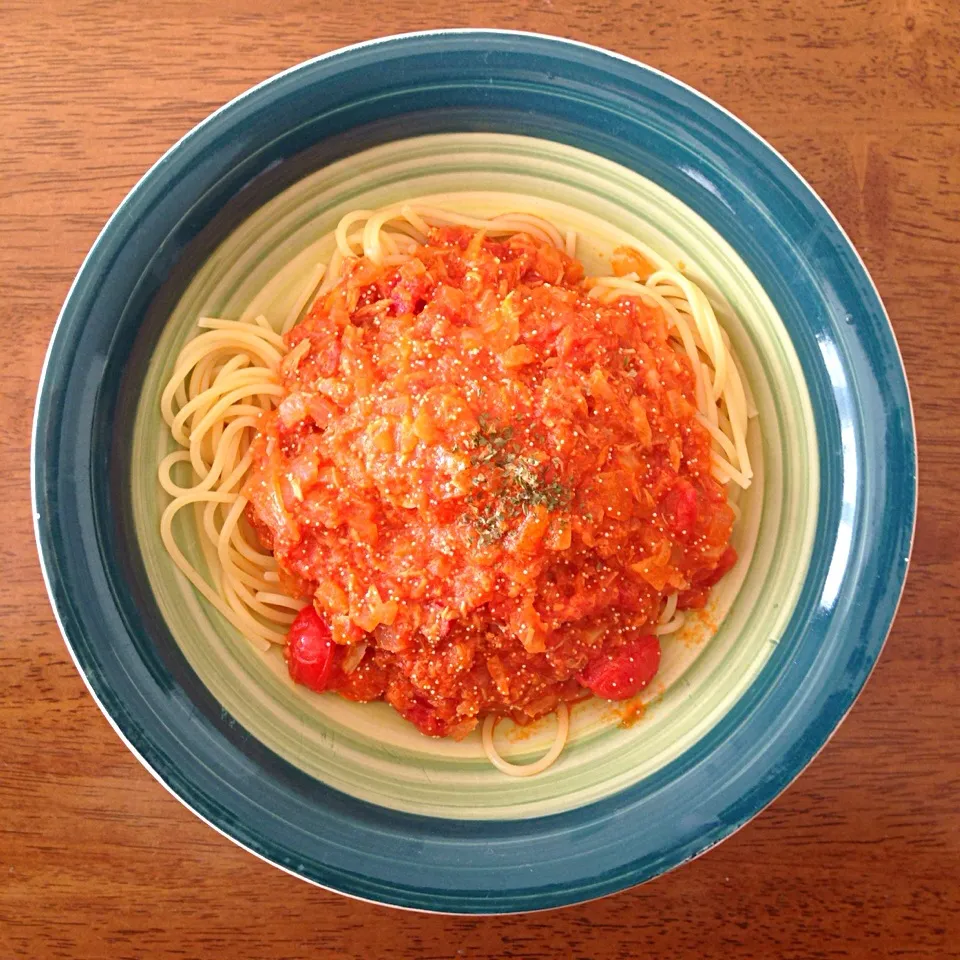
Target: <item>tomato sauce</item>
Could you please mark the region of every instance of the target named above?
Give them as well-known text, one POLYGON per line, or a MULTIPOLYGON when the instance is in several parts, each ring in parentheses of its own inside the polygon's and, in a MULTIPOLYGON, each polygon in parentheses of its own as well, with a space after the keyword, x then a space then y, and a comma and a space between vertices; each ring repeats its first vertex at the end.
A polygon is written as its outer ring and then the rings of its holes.
POLYGON ((618 650, 624 681, 635 692, 653 678, 660 650, 650 631, 665 597, 678 592, 680 608, 703 607, 711 587, 737 558, 729 543, 734 518, 722 487, 711 475, 711 440, 696 418, 694 375, 689 360, 672 346, 662 311, 631 298, 605 304, 590 298, 580 262, 524 233, 500 241, 464 227, 435 228, 426 244, 401 266, 381 266, 364 257, 345 261, 339 281, 289 334, 281 374, 286 393, 277 410, 262 417, 247 483, 248 519, 278 560, 286 590, 307 598, 333 641, 322 687, 358 701, 385 700, 428 735, 464 737, 488 712, 526 722, 582 696, 590 678, 602 677, 603 696, 616 694, 618 650))

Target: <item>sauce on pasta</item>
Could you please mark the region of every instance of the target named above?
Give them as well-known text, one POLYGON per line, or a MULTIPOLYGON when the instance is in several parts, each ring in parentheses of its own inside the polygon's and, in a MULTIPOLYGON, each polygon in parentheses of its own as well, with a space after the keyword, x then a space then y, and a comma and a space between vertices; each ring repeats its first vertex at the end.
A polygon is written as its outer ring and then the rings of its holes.
POLYGON ((661 624, 686 608, 703 607, 711 587, 737 560, 729 541, 735 517, 722 484, 736 469, 718 467, 717 429, 702 412, 713 385, 694 364, 710 350, 700 342, 693 357, 679 348, 671 313, 655 299, 622 292, 652 270, 639 254, 623 250, 613 262, 625 279, 598 289, 564 245, 520 228, 505 236, 464 225, 432 226, 400 255, 343 257, 305 318, 284 335, 277 406, 258 418, 241 495, 247 520, 276 561, 279 588, 309 604, 291 628, 286 654, 293 678, 357 701, 384 700, 427 735, 463 738, 486 717, 528 722, 593 692, 614 700, 630 697, 649 683, 659 666, 661 624))

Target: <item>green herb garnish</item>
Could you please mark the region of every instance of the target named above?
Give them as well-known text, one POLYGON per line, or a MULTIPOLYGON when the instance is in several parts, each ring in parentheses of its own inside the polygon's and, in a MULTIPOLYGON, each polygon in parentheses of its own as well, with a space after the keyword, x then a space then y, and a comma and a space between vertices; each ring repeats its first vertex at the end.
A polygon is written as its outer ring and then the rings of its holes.
MULTIPOLYGON (((479 534, 481 544, 488 545, 501 539, 508 531, 510 520, 527 514, 537 506, 542 506, 552 513, 568 507, 572 497, 571 490, 561 481, 562 462, 557 456, 550 459, 551 470, 534 457, 515 453, 507 448, 514 436, 514 430, 511 426, 497 427, 489 416, 482 414, 478 416, 479 429, 470 437, 469 445, 475 452, 470 459, 472 465, 493 468, 477 473, 472 482, 487 494, 489 501, 481 508, 474 507, 470 520, 479 534)), ((476 502, 476 495, 467 499, 476 502)))

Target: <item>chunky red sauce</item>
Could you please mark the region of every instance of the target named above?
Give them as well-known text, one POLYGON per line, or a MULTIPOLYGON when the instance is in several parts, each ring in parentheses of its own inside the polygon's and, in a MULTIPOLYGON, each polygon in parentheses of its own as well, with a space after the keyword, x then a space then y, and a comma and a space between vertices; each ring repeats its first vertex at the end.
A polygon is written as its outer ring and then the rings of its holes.
POLYGON ((487 712, 527 721, 585 694, 584 685, 613 700, 649 683, 659 661, 659 645, 649 634, 665 596, 679 592, 681 608, 703 606, 710 588, 736 559, 729 542, 733 518, 722 488, 710 474, 710 437, 695 418, 694 379, 689 361, 670 345, 662 312, 629 298, 605 305, 587 297, 581 264, 523 233, 501 242, 464 228, 443 228, 400 267, 381 267, 366 259, 347 260, 338 283, 290 334, 281 376, 288 393, 276 412, 264 416, 253 450, 254 464, 246 489, 249 519, 278 560, 288 590, 313 600, 308 642, 292 631, 287 653, 294 679, 361 701, 384 699, 428 735, 463 737, 487 712), (329 649, 330 663, 299 663, 297 651, 329 649))

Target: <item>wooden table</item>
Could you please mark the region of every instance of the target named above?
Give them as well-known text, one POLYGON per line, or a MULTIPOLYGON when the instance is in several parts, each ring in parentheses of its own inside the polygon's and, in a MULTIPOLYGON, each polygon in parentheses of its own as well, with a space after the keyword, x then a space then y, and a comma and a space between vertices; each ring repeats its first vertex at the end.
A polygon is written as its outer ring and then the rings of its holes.
POLYGON ((0 13, 0 488, 6 492, 0 586, 0 958, 429 958, 930 957, 960 956, 960 644, 960 507, 957 496, 960 372, 960 15, 951 0, 638 0, 532 0, 527 5, 498 0, 453 10, 435 0, 381 4, 177 0, 1 0, 0 13), (922 493, 914 558, 899 618, 875 675, 846 723, 797 784, 740 833, 693 864, 634 891, 584 906, 527 917, 458 919, 389 911, 314 889, 255 859, 201 823, 164 791, 124 748, 90 699, 66 652, 46 600, 33 542, 28 489, 28 454, 33 398, 48 337, 73 275, 107 216, 157 155, 210 111, 264 77, 310 56, 372 35, 456 25, 510 27, 568 35, 642 59, 692 84, 738 114, 784 153, 834 210, 864 257, 888 306, 912 383, 920 445, 922 493))

